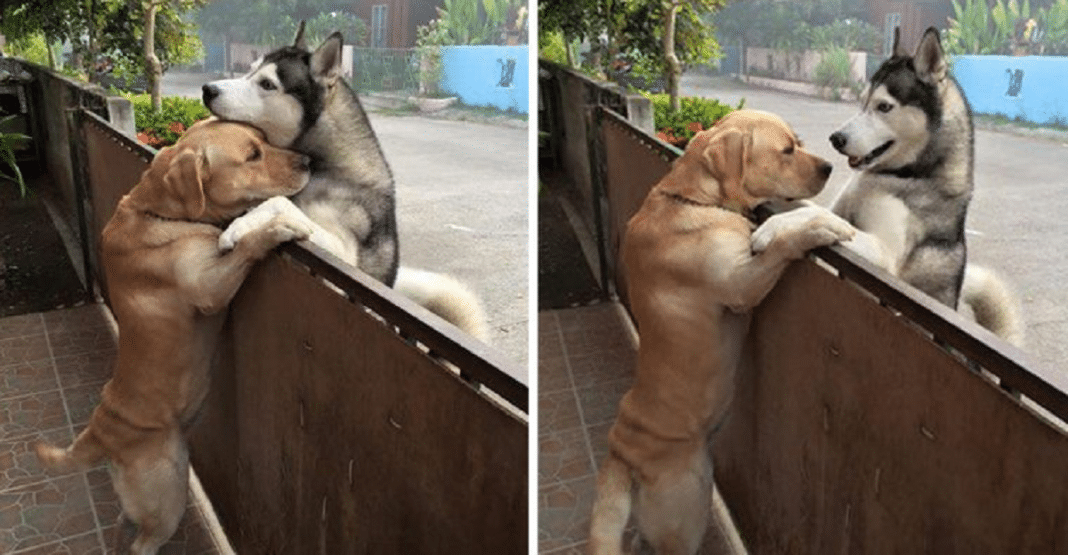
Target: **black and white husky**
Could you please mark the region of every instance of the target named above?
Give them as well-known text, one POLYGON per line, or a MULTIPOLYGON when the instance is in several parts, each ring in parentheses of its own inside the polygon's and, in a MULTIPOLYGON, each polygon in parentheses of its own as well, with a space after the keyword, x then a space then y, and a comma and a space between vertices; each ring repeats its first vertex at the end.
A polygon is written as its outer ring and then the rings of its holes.
MULTIPOLYGON (((393 177, 361 102, 341 76, 343 35, 335 32, 312 53, 306 48, 303 21, 293 44, 268 53, 243 77, 211 82, 203 86, 203 103, 218 118, 248 123, 262 130, 271 144, 305 153, 312 158, 312 175, 308 186, 291 201, 325 230, 341 240, 334 254, 482 340, 487 334, 485 319, 477 297, 459 282, 447 276, 399 266, 393 177)), ((278 203, 264 208, 283 207, 278 203)))
MULTIPOLYGON (((861 111, 830 136, 832 146, 847 157, 849 165, 859 172, 833 204, 833 211, 861 231, 845 246, 955 310, 961 300, 970 307, 979 323, 1013 344, 1022 344, 1023 332, 1018 306, 1006 286, 991 271, 966 262, 965 220, 973 189, 973 131, 970 109, 956 82, 950 76, 937 29, 926 30, 914 54, 907 53, 899 44, 899 33, 895 33, 894 54, 876 71, 861 98, 861 111)), ((776 230, 762 228, 754 238, 755 248, 770 241, 776 230)))

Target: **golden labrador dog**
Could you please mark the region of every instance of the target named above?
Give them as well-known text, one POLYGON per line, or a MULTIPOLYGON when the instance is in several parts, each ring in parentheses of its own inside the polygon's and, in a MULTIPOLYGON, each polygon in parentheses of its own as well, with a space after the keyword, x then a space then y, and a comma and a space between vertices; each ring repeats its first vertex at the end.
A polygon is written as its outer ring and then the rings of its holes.
POLYGON ((809 198, 822 190, 832 170, 828 162, 804 150, 795 133, 779 116, 743 109, 727 116, 711 129, 697 135, 664 178, 654 187, 628 225, 622 248, 629 298, 640 336, 635 381, 620 403, 617 417, 609 433, 610 452, 598 474, 598 492, 591 523, 590 552, 597 555, 621 554, 623 533, 634 502, 639 533, 660 555, 697 553, 706 528, 712 496, 712 469, 706 444, 713 429, 723 417, 733 393, 733 383, 749 321, 748 311, 762 301, 790 262, 812 248, 851 238, 852 227, 826 211, 812 211, 809 219, 796 219, 793 226, 781 227, 759 254, 754 254, 751 243, 754 227, 747 216, 756 205, 771 199, 809 198))
POLYGON ((49 467, 62 470, 84 469, 108 457, 114 486, 126 518, 140 528, 129 552, 138 555, 153 554, 173 535, 185 510, 187 494, 188 456, 184 432, 208 392, 209 367, 228 305, 253 266, 280 242, 306 238, 312 230, 303 222, 280 216, 246 235, 225 254, 217 244, 224 224, 266 198, 297 193, 309 182, 308 158, 299 154, 270 146, 259 131, 242 124, 213 121, 194 125, 175 146, 161 150, 137 185, 122 199, 102 235, 102 259, 114 314, 119 326, 119 345, 115 370, 87 427, 67 450, 39 443, 36 454, 49 467))

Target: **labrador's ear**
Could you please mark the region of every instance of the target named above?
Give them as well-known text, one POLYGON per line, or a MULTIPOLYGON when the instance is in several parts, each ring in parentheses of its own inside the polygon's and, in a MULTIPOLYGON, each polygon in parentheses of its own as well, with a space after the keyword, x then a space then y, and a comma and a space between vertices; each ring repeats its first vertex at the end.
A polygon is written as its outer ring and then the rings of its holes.
POLYGON ((744 191, 742 186, 745 178, 745 170, 752 145, 752 134, 736 128, 723 130, 713 136, 704 150, 703 157, 706 166, 709 172, 720 184, 724 200, 744 198, 744 191))
POLYGON ((306 21, 302 19, 299 24, 298 30, 294 40, 293 46, 301 50, 307 50, 307 47, 304 35, 305 31, 306 21))
POLYGON ((310 62, 312 75, 319 81, 325 84, 333 84, 341 74, 342 50, 343 38, 340 32, 333 32, 312 55, 310 62))
POLYGON ((190 219, 195 220, 201 217, 206 209, 206 197, 204 189, 203 172, 204 157, 198 150, 186 149, 174 155, 162 180, 164 192, 169 196, 165 205, 170 207, 166 211, 171 213, 159 215, 178 219, 190 219))

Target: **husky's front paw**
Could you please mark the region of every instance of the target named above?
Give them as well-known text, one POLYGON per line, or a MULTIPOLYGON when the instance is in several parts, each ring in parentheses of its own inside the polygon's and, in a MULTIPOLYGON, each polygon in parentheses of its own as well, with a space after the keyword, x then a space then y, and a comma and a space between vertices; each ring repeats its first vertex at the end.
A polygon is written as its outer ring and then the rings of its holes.
POLYGON ((245 214, 235 219, 219 237, 218 246, 221 251, 231 250, 244 237, 255 230, 262 229, 277 216, 281 214, 288 214, 292 216, 294 212, 300 213, 299 209, 287 198, 283 196, 275 196, 254 207, 245 214))
POLYGON ((779 245, 788 250, 791 256, 800 256, 803 252, 814 248, 852 239, 856 230, 843 219, 827 209, 817 206, 807 206, 798 209, 772 216, 754 232, 751 241, 751 248, 754 253, 760 253, 779 245))
POLYGON ((313 229, 309 222, 305 219, 293 218, 286 214, 280 214, 272 219, 268 224, 265 231, 274 245, 293 240, 299 241, 307 239, 312 233, 313 229))

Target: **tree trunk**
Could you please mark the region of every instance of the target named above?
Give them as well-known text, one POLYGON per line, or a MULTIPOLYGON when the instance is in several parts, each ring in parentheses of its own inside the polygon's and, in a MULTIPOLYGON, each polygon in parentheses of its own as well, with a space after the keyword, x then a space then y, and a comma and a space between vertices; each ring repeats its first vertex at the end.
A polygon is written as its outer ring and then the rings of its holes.
POLYGON ((162 67, 160 61, 156 55, 154 47, 155 17, 158 6, 157 2, 150 2, 145 5, 143 44, 144 48, 146 77, 148 81, 154 111, 159 111, 161 107, 161 91, 162 67))
POLYGON ((47 57, 50 69, 56 70, 56 63, 54 51, 54 45, 49 35, 45 33, 45 40, 47 53, 47 57))
POLYGON ((666 87, 669 94, 671 110, 679 111, 681 106, 679 95, 679 83, 681 79, 681 64, 675 53, 675 36, 676 18, 680 5, 676 2, 671 2, 666 5, 668 11, 665 15, 663 45, 666 62, 666 87))
POLYGON ((562 33, 566 55, 566 60, 569 68, 576 68, 577 66, 572 48, 572 41, 570 36, 565 32, 562 33))

